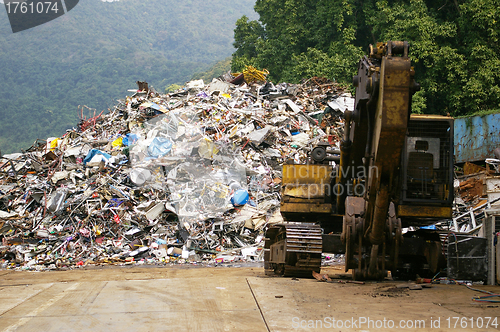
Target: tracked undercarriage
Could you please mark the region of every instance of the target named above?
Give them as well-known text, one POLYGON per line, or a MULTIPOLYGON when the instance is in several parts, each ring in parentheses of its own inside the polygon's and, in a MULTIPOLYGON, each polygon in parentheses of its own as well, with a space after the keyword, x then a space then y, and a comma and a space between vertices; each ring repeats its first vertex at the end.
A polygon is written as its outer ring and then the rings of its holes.
POLYGON ((313 271, 320 273, 322 248, 322 231, 319 225, 304 223, 285 223, 271 226, 266 233, 265 246, 265 269, 267 275, 292 276, 303 276, 310 277, 313 271))

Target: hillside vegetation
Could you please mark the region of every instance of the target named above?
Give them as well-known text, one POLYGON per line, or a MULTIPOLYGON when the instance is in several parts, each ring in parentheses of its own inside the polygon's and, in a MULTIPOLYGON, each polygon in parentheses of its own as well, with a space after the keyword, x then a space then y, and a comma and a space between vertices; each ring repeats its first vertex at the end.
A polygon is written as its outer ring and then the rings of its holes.
POLYGON ((349 84, 357 69, 357 62, 366 52, 368 45, 391 40, 406 40, 410 42, 410 53, 415 67, 416 78, 423 88, 413 98, 413 111, 440 114, 463 115, 500 108, 500 54, 499 50, 500 22, 500 0, 381 0, 257 0, 255 8, 260 20, 253 20, 244 16, 239 19, 235 31, 235 51, 232 63, 232 71, 238 71, 248 64, 269 69, 271 80, 293 82, 313 76, 322 76, 349 84))
POLYGON ((235 21, 244 14, 257 18, 253 10, 254 0, 240 0, 236 2, 227 0, 186 0, 182 1, 162 0, 123 0, 112 2, 104 2, 100 0, 82 0, 76 7, 65 15, 53 21, 13 35, 4 9, 0 9, 0 78, 3 88, 0 94, 0 149, 3 154, 28 148, 38 138, 42 139, 63 134, 66 129, 75 126, 78 121, 78 105, 86 105, 100 112, 112 106, 127 94, 127 90, 136 88, 136 80, 146 81, 158 91, 163 91, 173 83, 182 84, 191 79, 193 73, 206 71, 213 63, 226 59, 233 51, 235 21))

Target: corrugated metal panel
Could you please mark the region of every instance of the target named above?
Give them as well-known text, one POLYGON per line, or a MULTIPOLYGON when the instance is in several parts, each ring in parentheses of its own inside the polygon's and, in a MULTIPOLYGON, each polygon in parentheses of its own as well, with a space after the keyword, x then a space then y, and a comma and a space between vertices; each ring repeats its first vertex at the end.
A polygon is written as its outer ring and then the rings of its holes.
POLYGON ((456 163, 479 161, 494 157, 493 152, 495 148, 500 147, 500 113, 482 116, 478 116, 456 119, 454 120, 455 160, 456 163))

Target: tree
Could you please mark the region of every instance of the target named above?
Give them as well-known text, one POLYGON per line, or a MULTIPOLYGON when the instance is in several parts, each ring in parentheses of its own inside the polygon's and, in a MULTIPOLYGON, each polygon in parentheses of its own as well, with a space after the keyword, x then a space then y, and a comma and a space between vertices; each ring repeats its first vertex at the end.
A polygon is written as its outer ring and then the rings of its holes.
POLYGON ((456 49, 454 41, 457 36, 457 27, 454 22, 442 21, 436 17, 435 13, 428 10, 426 3, 422 0, 410 0, 410 2, 398 1, 391 4, 387 1, 377 1, 374 6, 375 10, 365 13, 368 25, 372 27, 372 32, 380 41, 395 40, 406 40, 410 42, 410 53, 416 72, 416 80, 422 85, 422 91, 418 94, 421 98, 417 106, 422 110, 429 112, 442 114, 451 113, 460 106, 462 95, 461 90, 466 78, 466 58, 456 49))
POLYGON ((289 0, 285 1, 275 0, 257 0, 255 7, 256 12, 260 15, 260 23, 255 21, 249 22, 243 19, 237 21, 235 32, 235 40, 249 40, 253 42, 242 45, 235 43, 236 51, 233 55, 233 71, 242 63, 240 57, 244 55, 248 62, 253 60, 256 66, 270 70, 270 79, 278 81, 283 80, 291 82, 297 82, 314 73, 320 73, 331 79, 345 79, 355 73, 355 66, 362 49, 354 45, 356 24, 355 1, 351 0, 337 0, 333 1, 323 0, 289 0), (249 25, 256 27, 261 27, 265 30, 249 29, 249 25), (250 53, 249 45, 253 46, 250 53), (257 37, 254 31, 259 32, 257 37))
POLYGON ((459 14, 458 21, 461 43, 462 46, 461 51, 468 60, 466 69, 467 73, 467 79, 464 85, 463 105, 465 109, 469 109, 475 111, 481 111, 500 108, 500 58, 498 50, 499 49, 500 21, 500 13, 498 9, 500 6, 500 1, 496 0, 472 0, 464 1, 459 6, 459 14))
POLYGON ((316 1, 302 0, 257 0, 255 8, 261 19, 251 23, 264 28, 263 34, 259 29, 259 38, 255 38, 252 30, 247 27, 250 22, 243 20, 237 22, 238 40, 252 40, 252 43, 239 44, 233 58, 233 67, 241 63, 241 54, 245 54, 245 61, 255 63, 257 67, 269 69, 271 80, 283 80, 294 82, 313 76, 322 76, 348 84, 357 67, 357 63, 370 43, 393 40, 405 40, 410 42, 410 52, 416 72, 416 77, 423 89, 414 96, 413 111, 459 115, 500 107, 500 58, 498 51, 498 40, 500 32, 500 0, 409 0, 320 0, 316 1), (247 51, 252 44, 252 52, 247 51))

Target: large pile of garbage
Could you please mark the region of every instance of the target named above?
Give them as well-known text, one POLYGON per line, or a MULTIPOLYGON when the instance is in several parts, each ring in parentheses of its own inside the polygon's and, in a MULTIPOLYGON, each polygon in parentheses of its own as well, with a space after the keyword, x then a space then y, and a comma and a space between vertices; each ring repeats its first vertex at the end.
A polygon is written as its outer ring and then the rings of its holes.
POLYGON ((0 160, 0 263, 3 268, 43 270, 89 265, 120 264, 210 263, 261 260, 264 232, 269 224, 282 221, 279 211, 281 172, 281 164, 291 160, 297 163, 306 163, 308 149, 322 140, 337 146, 343 131, 343 111, 353 108, 353 100, 341 86, 323 79, 313 78, 300 84, 261 82, 247 83, 244 78, 226 75, 206 85, 202 80, 188 82, 183 88, 168 94, 160 94, 143 82, 138 82, 138 89, 107 112, 86 117, 87 110, 82 107, 78 126, 61 136, 37 141, 25 152, 2 156, 0 160))

